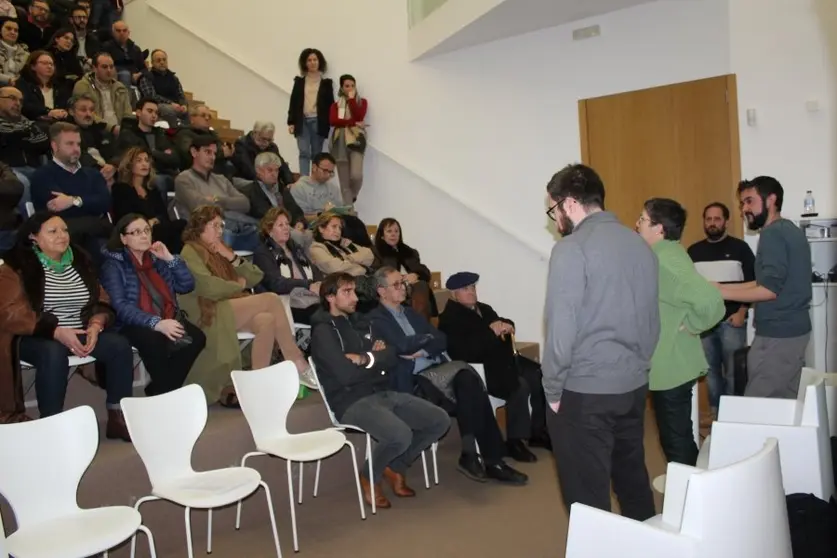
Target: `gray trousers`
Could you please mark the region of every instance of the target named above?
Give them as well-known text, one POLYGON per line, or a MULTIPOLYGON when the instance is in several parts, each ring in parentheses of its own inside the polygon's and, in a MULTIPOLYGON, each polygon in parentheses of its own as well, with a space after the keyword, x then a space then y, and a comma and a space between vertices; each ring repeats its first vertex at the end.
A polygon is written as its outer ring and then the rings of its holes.
POLYGON ((786 338, 773 338, 756 335, 748 353, 747 363, 748 381, 744 392, 745 396, 795 399, 798 393, 801 371, 804 364, 804 358, 810 337, 809 333, 801 336, 786 338))

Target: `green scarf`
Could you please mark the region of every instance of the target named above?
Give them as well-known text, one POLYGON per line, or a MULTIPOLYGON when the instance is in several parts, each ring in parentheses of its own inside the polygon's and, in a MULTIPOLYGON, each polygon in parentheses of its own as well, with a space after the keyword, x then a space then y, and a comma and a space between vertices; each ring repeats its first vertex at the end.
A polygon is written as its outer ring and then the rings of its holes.
POLYGON ((39 260, 43 267, 50 270, 55 273, 62 274, 68 267, 72 266, 73 260, 74 258, 72 248, 70 247, 63 253, 59 261, 55 261, 44 254, 39 247, 35 246, 34 250, 39 260))

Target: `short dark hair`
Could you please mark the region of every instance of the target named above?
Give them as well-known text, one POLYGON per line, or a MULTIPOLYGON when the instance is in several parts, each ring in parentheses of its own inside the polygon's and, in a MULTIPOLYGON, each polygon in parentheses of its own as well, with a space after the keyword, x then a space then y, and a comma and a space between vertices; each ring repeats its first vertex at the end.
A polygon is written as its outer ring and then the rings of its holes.
POLYGON ((705 207, 703 211, 702 215, 705 219, 708 209, 717 208, 721 210, 723 217, 725 221, 729 220, 730 216, 730 210, 726 205, 721 202, 712 202, 705 207))
POLYGON ((105 56, 109 58, 113 59, 112 55, 109 53, 104 51, 100 51, 100 52, 95 53, 92 58, 92 60, 94 67, 95 67, 99 66, 100 62, 100 58, 105 57, 105 56))
POLYGON ((204 147, 208 147, 217 144, 217 140, 209 134, 203 134, 195 137, 192 141, 190 145, 190 150, 192 149, 199 150, 204 147))
POLYGON ((68 110, 75 110, 77 104, 83 101, 89 101, 95 105, 96 101, 92 96, 86 93, 80 93, 82 94, 71 96, 67 103, 68 110))
POLYGON ((661 225, 663 230, 663 235, 666 240, 679 241, 681 237, 686 224, 687 213, 681 204, 674 200, 666 198, 652 198, 645 202, 644 208, 648 215, 650 220, 653 225, 661 225))
POLYGON ((112 252, 119 252, 123 250, 124 246, 120 236, 125 234, 128 226, 135 221, 140 220, 149 221, 146 217, 137 213, 129 213, 121 218, 114 226, 110 237, 107 242, 106 249, 112 252))
POLYGON ((327 297, 336 295, 340 287, 350 284, 355 284, 356 280, 354 276, 344 272, 337 272, 326 276, 322 281, 319 288, 321 306, 325 311, 330 311, 330 306, 327 297))
POLYGON ((301 75, 305 75, 307 72, 307 59, 312 54, 316 55, 319 61, 319 71, 326 74, 327 68, 327 62, 321 51, 315 48, 306 48, 301 53, 299 57, 298 64, 301 75))
POLYGON ((572 164, 565 167, 553 175, 547 185, 547 191, 550 197, 555 203, 568 198, 574 199, 585 208, 591 208, 604 209, 605 193, 603 182, 595 170, 588 166, 581 164, 572 164))
POLYGON ((333 164, 337 164, 335 159, 330 153, 322 152, 315 155, 312 159, 312 164, 319 165, 323 161, 328 161, 333 164))
POLYGON ((150 97, 142 97, 136 104, 136 110, 141 111, 146 104, 153 104, 158 106, 160 104, 156 100, 150 97))
POLYGON ((80 130, 78 126, 72 123, 60 121, 52 124, 49 128, 49 137, 50 141, 56 141, 59 135, 63 133, 80 133, 80 130))
POLYGON ((72 17, 76 12, 81 11, 85 13, 86 16, 87 14, 87 9, 79 5, 74 6, 71 11, 70 13, 72 17))
POLYGON ((339 85, 342 89, 342 87, 345 81, 351 81, 355 83, 356 84, 357 82, 354 76, 350 74, 344 74, 340 76, 339 81, 339 85))
POLYGON ((743 180, 738 184, 737 192, 739 196, 746 190, 751 189, 755 189, 765 204, 768 196, 775 195, 775 207, 777 211, 781 211, 783 202, 784 192, 783 188, 778 180, 769 176, 759 176, 750 180, 743 180))

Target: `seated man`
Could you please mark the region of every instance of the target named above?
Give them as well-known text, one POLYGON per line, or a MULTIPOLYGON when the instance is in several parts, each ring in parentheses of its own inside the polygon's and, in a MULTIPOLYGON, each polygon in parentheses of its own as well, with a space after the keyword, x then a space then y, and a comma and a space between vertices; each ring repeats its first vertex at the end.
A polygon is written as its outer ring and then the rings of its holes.
POLYGON ((394 268, 385 266, 376 271, 374 275, 380 305, 366 316, 372 321, 374 335, 379 335, 398 355, 399 361, 389 369, 395 391, 414 393, 438 405, 458 418, 462 449, 458 470, 473 481, 484 482, 489 478, 504 483, 522 485, 528 481, 528 477, 507 465, 502 459, 505 454, 504 442, 481 378, 467 363, 450 359, 446 353, 446 336, 411 308, 402 305, 406 299, 406 286, 402 274, 394 268), (478 443, 482 461, 477 453, 478 443))
POLYGON ((280 166, 283 162, 279 155, 271 152, 264 152, 255 157, 255 171, 256 181, 240 187, 240 191, 246 195, 250 202, 250 216, 260 220, 272 207, 283 207, 291 214, 291 225, 297 228, 304 228, 306 224, 303 212, 297 204, 290 191, 289 187, 283 185, 279 179, 280 166))
POLYGON ((100 261, 100 250, 110 235, 111 227, 106 215, 110 208, 111 198, 105 179, 98 170, 82 166, 79 161, 81 154, 81 139, 78 127, 65 121, 50 125, 49 134, 54 159, 45 166, 36 170, 33 176, 31 189, 32 201, 36 211, 49 210, 59 214, 66 223, 73 242, 83 246, 96 263, 100 261))
POLYGON ((137 83, 140 77, 146 70, 145 61, 149 52, 140 49, 130 37, 130 27, 123 21, 116 21, 112 26, 112 39, 102 46, 104 51, 111 55, 114 61, 118 80, 128 87, 137 83))
POLYGON ((116 169, 115 163, 116 155, 116 141, 112 133, 108 131, 106 122, 96 122, 94 109, 95 105, 95 100, 87 94, 73 96, 68 103, 69 122, 79 127, 81 138, 81 148, 82 152, 80 160, 82 166, 94 168, 100 171, 109 187, 113 185, 116 169))
POLYGON ((272 153, 279 157, 280 172, 279 181, 283 186, 290 186, 293 182, 293 176, 287 164, 281 156, 278 147, 274 142, 275 126, 272 122, 256 121, 251 132, 237 139, 234 146, 235 151, 232 162, 235 166, 235 176, 249 180, 256 180, 255 161, 257 156, 263 153, 272 153))
POLYGON ((230 159, 233 155, 234 151, 232 146, 226 143, 222 143, 215 132, 211 128, 212 115, 210 109, 204 105, 192 105, 189 110, 189 126, 179 129, 174 136, 174 140, 180 161, 180 167, 183 171, 192 167, 192 157, 190 147, 197 137, 210 137, 217 145, 214 172, 229 177, 234 176, 234 167, 230 159))
POLYGON ((113 58, 108 53, 99 53, 94 55, 93 60, 94 71, 86 75, 76 82, 73 91, 74 96, 87 95, 94 100, 94 110, 98 120, 104 121, 107 125, 107 129, 118 136, 121 121, 132 114, 132 99, 130 90, 122 83, 115 79, 115 70, 113 58))
POLYGON ((139 79, 138 87, 143 97, 147 97, 157 102, 160 118, 168 122, 171 127, 175 127, 180 119, 186 119, 188 115, 188 103, 181 82, 174 72, 169 71, 167 53, 159 48, 151 52, 151 69, 147 72, 143 72, 139 79))
POLYGON ((248 215, 250 204, 248 198, 236 189, 225 176, 213 172, 217 150, 217 144, 211 136, 201 136, 194 139, 191 148, 192 168, 182 172, 175 178, 175 202, 181 218, 186 218, 197 207, 203 205, 216 205, 224 209, 224 242, 235 250, 254 250, 258 244, 257 221, 248 215))
POLYGON ((26 215, 25 203, 31 200, 30 189, 31 179, 37 167, 41 166, 42 162, 49 150, 49 137, 35 123, 22 115, 22 93, 14 87, 1 87, 0 92, 0 161, 10 166, 15 174, 24 186, 24 191, 19 202, 19 211, 22 215, 26 215))
POLYGON ((129 149, 133 147, 139 147, 149 152, 152 158, 152 164, 156 174, 156 185, 161 191, 166 192, 173 190, 173 177, 179 173, 179 159, 173 143, 164 129, 155 126, 158 119, 158 103, 151 98, 144 98, 138 101, 135 113, 136 117, 127 118, 123 120, 117 144, 117 151, 120 157, 129 149))
POLYGON ((22 220, 18 207, 24 192, 24 186, 6 163, 0 162, 0 254, 12 248, 15 242, 16 232, 22 220))
POLYGON ((360 475, 365 501, 371 505, 373 485, 376 507, 388 508, 392 505, 382 491, 380 481, 385 476, 396 496, 410 497, 416 494, 406 483, 405 475, 409 466, 418 456, 446 433, 450 425, 450 419, 444 410, 415 396, 390 390, 388 372, 397 360, 395 351, 373 335, 369 324, 356 310, 355 278, 345 273, 337 273, 325 277, 320 286, 321 309, 312 316, 312 353, 320 385, 337 419, 344 423, 355 425, 369 433, 376 442, 372 451, 373 477, 369 479, 369 463, 365 465, 360 475))
POLYGON ((505 400, 507 415, 507 439, 508 455, 518 461, 527 462, 536 461, 536 456, 526 448, 524 440, 528 439, 530 447, 539 447, 551 450, 551 443, 546 430, 546 402, 542 385, 540 365, 516 354, 513 344, 514 324, 511 320, 499 317, 491 307, 478 301, 476 287, 479 275, 468 272, 459 272, 448 278, 445 287, 451 291, 451 299, 439 317, 439 327, 447 336, 449 353, 452 359, 484 364, 488 391, 491 395, 505 400))

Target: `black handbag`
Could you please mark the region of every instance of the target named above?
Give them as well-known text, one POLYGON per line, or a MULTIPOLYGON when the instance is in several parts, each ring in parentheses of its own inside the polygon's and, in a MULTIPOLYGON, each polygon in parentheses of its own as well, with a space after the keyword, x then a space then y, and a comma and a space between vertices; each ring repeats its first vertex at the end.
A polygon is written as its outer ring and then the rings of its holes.
MULTIPOLYGON (((152 300, 152 304, 159 316, 163 315, 164 302, 162 296, 158 291, 143 274, 137 271, 137 275, 140 281, 149 293, 152 300)), ((166 337, 166 345, 168 353, 172 353, 193 343, 193 339, 186 333, 174 341, 166 337)), ((176 308, 174 317, 186 330, 186 312, 179 308, 176 308)))

